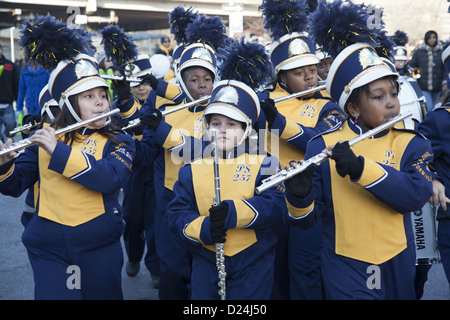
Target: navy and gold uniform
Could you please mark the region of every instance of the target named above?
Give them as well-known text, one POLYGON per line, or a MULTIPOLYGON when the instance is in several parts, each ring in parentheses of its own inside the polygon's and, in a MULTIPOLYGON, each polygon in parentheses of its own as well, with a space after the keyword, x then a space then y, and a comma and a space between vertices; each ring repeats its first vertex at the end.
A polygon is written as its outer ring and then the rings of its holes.
POLYGON ((23 241, 28 251, 36 282, 35 293, 37 299, 46 299, 54 297, 61 299, 71 299, 122 298, 120 273, 123 257, 120 241, 124 226, 116 191, 130 178, 134 144, 131 137, 124 133, 115 134, 118 140, 116 145, 104 136, 90 129, 83 128, 79 133, 80 140, 69 146, 58 141, 55 151, 51 157, 36 145, 28 148, 15 159, 0 167, 0 191, 4 194, 17 197, 38 181, 39 193, 36 210, 23 235, 23 241), (82 270, 81 285, 82 290, 71 290, 66 286, 67 268, 71 265, 77 265, 82 270), (109 268, 104 268, 107 260, 109 268))
MULTIPOLYGON (((279 168, 278 158, 268 155, 261 155, 245 153, 222 161, 219 163, 221 198, 228 203, 229 211, 224 227, 228 229, 224 249, 226 257, 227 283, 227 299, 269 299, 272 288, 273 263, 276 239, 270 228, 271 224, 278 223, 282 219, 283 195, 282 191, 275 188, 257 196, 254 192, 255 188, 265 178, 279 168)), ((215 265, 215 247, 209 235, 209 208, 211 207, 214 194, 214 174, 211 159, 200 159, 180 168, 179 179, 174 187, 175 199, 170 203, 167 215, 170 226, 188 243, 193 256, 192 285, 192 299, 217 299, 217 271, 215 265), (210 273, 214 276, 204 276, 210 273)))
MULTIPOLYGON (((278 113, 267 135, 267 149, 278 157, 282 168, 288 166, 290 161, 304 159, 306 147, 309 140, 320 133, 330 129, 346 118, 340 110, 338 105, 329 99, 324 98, 317 91, 311 98, 301 99, 289 99, 276 104, 278 113)), ((288 283, 290 299, 322 299, 320 272, 320 262, 319 255, 321 243, 320 223, 314 228, 306 230, 284 226, 278 231, 280 243, 286 242, 288 260, 289 272, 279 273, 290 276, 288 283)), ((277 84, 275 89, 270 94, 270 98, 274 99, 286 96, 290 94, 285 86, 277 84)), ((279 251, 283 253, 283 246, 279 245, 279 251)), ((279 292, 287 291, 278 288, 279 292)), ((288 297, 282 295, 283 299, 288 297)))
MULTIPOLYGON (((159 125, 156 131, 145 129, 144 134, 139 146, 148 157, 145 161, 152 163, 154 172, 155 194, 157 200, 155 216, 155 226, 156 246, 160 262, 160 274, 159 295, 160 299, 187 299, 190 280, 190 259, 186 245, 182 242, 167 228, 166 213, 167 206, 173 198, 173 186, 178 177, 178 172, 186 160, 178 156, 176 152, 172 152, 173 148, 190 148, 186 142, 187 137, 193 137, 201 139, 204 133, 202 119, 204 107, 199 105, 194 107, 168 114, 159 125)), ((179 105, 160 97, 153 96, 151 92, 149 97, 141 109, 141 114, 147 114, 152 105, 161 111, 170 109, 179 105)))
MULTIPOLYGON (((414 298, 414 266, 415 260, 414 241, 411 227, 410 212, 422 207, 432 194, 431 179, 427 166, 428 161, 432 159, 432 153, 429 142, 421 135, 413 131, 393 129, 383 131, 375 136, 353 146, 354 153, 363 159, 364 168, 359 179, 352 180, 348 177, 342 178, 336 173, 334 159, 323 163, 316 169, 314 192, 301 201, 292 197, 288 191, 287 196, 289 213, 288 217, 292 223, 303 225, 314 220, 317 215, 321 215, 323 231, 323 246, 322 263, 323 273, 326 283, 327 298, 367 298, 366 294, 376 298, 384 295, 385 298, 414 298), (378 265, 382 270, 382 291, 367 289, 360 297, 355 289, 355 281, 361 284, 366 282, 368 275, 360 274, 360 278, 351 279, 344 273, 337 274, 342 263, 358 269, 362 266, 378 265), (395 283, 391 277, 384 277, 384 268, 388 268, 399 259, 406 259, 413 270, 404 270, 395 283), (400 291, 399 296, 395 296, 394 287, 400 291), (412 279, 406 279, 412 275, 412 279)), ((341 140, 349 140, 363 133, 363 129, 349 120, 338 128, 315 138, 308 144, 306 159, 318 154, 327 146, 332 145, 341 140)))
MULTIPOLYGON (((145 160, 153 163, 155 178, 155 189, 157 201, 157 206, 155 216, 157 250, 161 263, 159 291, 159 299, 188 299, 189 295, 190 271, 190 257, 185 243, 181 241, 168 227, 166 213, 167 206, 173 198, 173 186, 178 177, 178 171, 183 164, 191 160, 191 151, 194 146, 189 141, 203 138, 204 133, 203 118, 203 111, 206 106, 195 105, 164 116, 157 126, 144 129, 144 135, 139 147, 145 160)), ((203 68, 211 73, 211 84, 215 77, 216 71, 216 63, 215 52, 208 44, 194 43, 184 49, 180 59, 180 73, 191 67, 203 68)), ((188 102, 187 97, 181 103, 164 98, 152 91, 140 111, 142 118, 153 113, 156 108, 160 112, 171 109, 188 102)), ((182 98, 190 96, 185 85, 180 85, 184 90, 182 98)), ((172 87, 167 86, 165 97, 171 96, 168 92, 172 87)), ((201 85, 207 87, 202 79, 201 85)), ((180 74, 179 80, 184 81, 180 74)), ((201 153, 201 144, 199 149, 201 153)))
MULTIPOLYGON (((251 148, 249 142, 252 137, 252 125, 258 117, 260 112, 259 100, 251 88, 241 82, 233 80, 222 80, 215 85, 210 101, 204 112, 204 123, 208 130, 219 130, 218 139, 225 137, 235 142, 225 150, 218 150, 218 168, 220 184, 220 202, 214 206, 223 210, 220 231, 226 230, 224 237, 224 261, 226 272, 226 299, 270 299, 273 286, 275 251, 277 239, 272 230, 272 226, 280 223, 282 219, 282 212, 285 205, 282 186, 267 191, 259 195, 255 195, 255 188, 264 179, 280 169, 278 158, 264 152, 259 153, 256 148, 251 148), (236 134, 236 130, 230 129, 229 123, 218 125, 219 121, 213 120, 216 114, 228 120, 231 119, 244 125, 240 137, 236 134)), ((216 194, 214 166, 212 157, 206 153, 202 158, 193 161, 179 169, 178 180, 174 186, 174 199, 169 205, 167 215, 169 226, 188 245, 192 258, 191 291, 191 299, 218 299, 218 279, 216 263, 215 242, 222 241, 216 239, 212 212, 213 198, 216 194)))
MULTIPOLYGON (((436 171, 446 188, 446 196, 449 197, 450 175, 449 167, 450 159, 450 145, 446 142, 450 140, 450 133, 447 129, 450 118, 450 101, 444 105, 436 108, 432 111, 428 112, 423 122, 419 126, 418 130, 430 140, 434 156, 432 166, 436 171)), ((440 206, 438 209, 437 218, 439 222, 438 227, 438 246, 441 259, 447 278, 450 279, 450 241, 449 237, 450 219, 450 209, 444 210, 440 206)))
MULTIPOLYGON (((133 163, 133 167, 131 179, 123 189, 123 208, 126 225, 124 233, 124 243, 128 258, 126 266, 126 271, 129 276, 135 276, 139 270, 140 266, 140 262, 144 254, 145 247, 147 246, 147 251, 145 255, 144 261, 147 268, 151 274, 154 288, 158 286, 158 279, 160 271, 160 262, 156 250, 154 220, 156 205, 154 182, 154 174, 153 165, 142 159, 139 153, 141 149, 137 147, 137 151, 133 163)), ((120 115, 124 124, 127 125, 129 120, 133 120, 138 117, 143 102, 138 99, 128 92, 129 97, 125 102, 121 103, 117 100, 114 102, 121 111, 120 115)), ((151 62, 148 55, 139 55, 136 59, 127 64, 124 69, 127 76, 138 77, 145 76, 153 71, 151 62)), ((150 83, 150 92, 154 92, 161 95, 168 95, 168 98, 178 99, 182 95, 178 86, 174 84, 169 84, 164 81, 160 80, 155 83, 150 83)), ((138 145, 143 136, 143 125, 126 130, 132 134, 136 144, 138 145)), ((129 87, 136 87, 139 83, 131 83, 129 87)), ((154 81, 158 80, 154 77, 154 81)))
MULTIPOLYGON (((267 140, 268 151, 279 156, 281 165, 283 168, 289 165, 289 161, 303 159, 308 141, 316 135, 333 127, 337 124, 345 119, 345 115, 340 110, 337 104, 329 99, 323 98, 320 93, 316 93, 313 97, 306 99, 289 99, 276 104, 278 114, 269 130, 270 130, 267 140), (278 145, 271 140, 275 139, 278 143, 279 150, 271 150, 278 145)), ((277 84, 275 89, 268 94, 271 99, 277 99, 289 95, 287 88, 277 84)))

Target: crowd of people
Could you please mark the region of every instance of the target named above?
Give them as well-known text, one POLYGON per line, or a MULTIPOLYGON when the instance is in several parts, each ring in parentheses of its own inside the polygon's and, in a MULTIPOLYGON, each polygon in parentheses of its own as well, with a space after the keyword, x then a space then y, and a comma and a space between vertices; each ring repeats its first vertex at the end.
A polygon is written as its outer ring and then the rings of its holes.
POLYGON ((407 33, 400 31, 386 40, 386 30, 368 30, 366 6, 338 0, 326 2, 263 0, 260 8, 271 43, 269 49, 253 40, 228 38, 224 21, 181 6, 169 13, 170 32, 176 44, 172 49, 168 35, 161 36, 161 46, 155 54, 167 60, 168 70, 147 53, 139 52, 130 37, 116 25, 102 29, 104 50, 94 54, 89 36, 49 15, 25 22, 20 39, 28 63, 20 70, 0 53, 0 153, 0 180, 0 193, 16 197, 28 192, 21 222, 24 226, 23 240, 33 271, 36 299, 123 299, 121 270, 124 266, 128 277, 136 276, 143 260, 161 300, 274 300, 421 299, 430 264, 418 264, 411 213, 431 204, 437 211, 439 257, 450 280, 450 214, 447 207, 450 184, 448 134, 444 127, 449 116, 450 46, 439 40, 436 31, 426 31, 423 43, 413 52, 406 52, 407 33), (427 107, 417 104, 419 114, 407 120, 396 120, 404 111, 401 99, 402 79, 415 84, 417 98, 423 98, 427 107), (31 122, 39 124, 21 134, 32 142, 27 148, 15 150, 10 130, 31 122), (305 168, 261 192, 255 191, 276 175, 305 168), (80 285, 67 287, 68 266, 77 266, 81 272, 80 285), (354 144, 348 142, 369 132, 371 136, 354 144), (306 163, 320 154, 327 161, 306 163), (123 261, 121 238, 124 242, 127 260, 123 261), (336 15, 349 17, 343 21, 332 18, 336 15), (388 122, 393 125, 379 129, 388 122))

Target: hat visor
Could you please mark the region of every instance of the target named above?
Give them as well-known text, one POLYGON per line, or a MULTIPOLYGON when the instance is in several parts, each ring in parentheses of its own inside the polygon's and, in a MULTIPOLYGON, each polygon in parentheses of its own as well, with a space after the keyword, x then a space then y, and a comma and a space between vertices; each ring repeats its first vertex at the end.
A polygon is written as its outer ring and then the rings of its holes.
POLYGON ((226 116, 232 119, 243 123, 248 124, 249 120, 241 111, 232 105, 223 103, 215 103, 208 105, 208 106, 204 111, 205 116, 214 114, 218 114, 226 116))
POLYGON ((108 89, 109 89, 109 87, 105 80, 99 76, 89 76, 91 77, 86 77, 78 81, 66 90, 66 97, 81 93, 85 91, 93 89, 99 87, 104 87, 108 89))
POLYGON ((285 62, 280 63, 277 67, 276 70, 278 72, 282 70, 290 70, 295 69, 301 67, 318 64, 320 61, 318 57, 314 54, 307 54, 304 56, 295 56, 289 59, 285 62))
MULTIPOLYGON (((386 65, 379 65, 370 70, 369 70, 351 85, 349 92, 347 93, 343 91, 339 99, 339 105, 342 110, 344 110, 345 105, 349 97, 353 91, 355 89, 363 86, 374 81, 382 78, 388 76, 395 76, 395 78, 398 78, 399 74, 394 72, 386 65)), ((327 90, 329 92, 328 87, 327 90)))
POLYGON ((203 59, 191 59, 187 61, 182 65, 181 65, 179 69, 179 73, 180 73, 184 70, 190 67, 202 67, 208 70, 213 73, 214 77, 216 74, 216 70, 213 65, 209 62, 203 59))

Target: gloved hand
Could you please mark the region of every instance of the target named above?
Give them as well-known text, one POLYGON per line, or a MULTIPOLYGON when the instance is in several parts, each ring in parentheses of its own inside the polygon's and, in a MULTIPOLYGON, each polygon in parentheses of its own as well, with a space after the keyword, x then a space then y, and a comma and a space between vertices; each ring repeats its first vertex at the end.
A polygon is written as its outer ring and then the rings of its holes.
POLYGON ((137 78, 141 79, 141 84, 146 85, 144 84, 148 84, 155 90, 157 89, 158 83, 159 82, 157 78, 152 74, 147 74, 140 76, 137 78))
POLYGON ((269 126, 270 127, 271 127, 278 113, 278 110, 276 109, 274 100, 269 98, 260 102, 260 106, 264 113, 269 126))
POLYGON ((115 89, 119 103, 123 103, 123 101, 127 101, 130 97, 131 94, 130 85, 128 81, 127 82, 124 76, 123 79, 119 80, 113 80, 112 83, 114 89, 115 89))
MULTIPOLYGON (((291 178, 285 181, 285 185, 287 190, 294 195, 300 198, 304 198, 311 192, 313 185, 313 181, 312 177, 314 172, 317 167, 318 166, 314 164, 310 164, 303 172, 297 174, 291 178)), ((296 162, 291 160, 290 165, 294 167, 292 162, 296 162)))
POLYGON ((363 170, 363 163, 361 159, 354 154, 349 145, 348 141, 346 141, 341 143, 337 143, 332 150, 331 158, 336 161, 336 170, 341 177, 345 177, 348 173, 351 179, 355 179, 359 177, 363 170))
POLYGON ((227 240, 225 238, 226 234, 226 230, 224 228, 225 220, 227 216, 228 212, 228 205, 226 202, 221 202, 218 206, 213 206, 209 209, 210 215, 209 214, 210 223, 210 230, 211 240, 215 243, 223 243, 227 240))
POLYGON ((29 124, 34 125, 35 123, 39 123, 41 121, 41 117, 40 114, 29 114, 25 116, 24 115, 22 122, 23 126, 29 124))
POLYGON ((161 112, 157 109, 154 109, 150 114, 146 114, 140 117, 140 122, 145 125, 152 129, 154 131, 156 131, 158 127, 162 120, 162 116, 161 112))

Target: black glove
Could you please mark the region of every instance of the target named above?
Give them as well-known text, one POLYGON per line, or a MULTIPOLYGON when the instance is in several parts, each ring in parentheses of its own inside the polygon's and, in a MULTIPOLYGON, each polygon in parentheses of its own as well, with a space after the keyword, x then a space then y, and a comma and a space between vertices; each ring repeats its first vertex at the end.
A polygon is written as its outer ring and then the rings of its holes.
POLYGON ((218 206, 213 206, 209 209, 210 215, 209 214, 210 224, 210 230, 211 240, 215 243, 223 243, 227 240, 225 238, 226 234, 226 230, 224 228, 225 220, 227 216, 228 212, 228 204, 225 202, 221 202, 218 206))
POLYGON ((22 122, 22 126, 29 124, 33 125, 40 122, 41 120, 41 115, 39 114, 31 114, 24 116, 22 122))
POLYGON ((297 174, 291 178, 285 181, 285 185, 287 190, 294 195, 300 198, 304 198, 311 192, 313 185, 313 181, 312 177, 317 165, 311 164, 302 172, 297 174))
POLYGON ((278 113, 278 110, 276 109, 274 100, 269 98, 270 99, 263 100, 260 104, 260 106, 264 113, 269 126, 270 127, 271 127, 278 113))
POLYGON ((130 85, 128 81, 127 81, 125 77, 122 78, 124 79, 118 80, 113 80, 112 83, 113 87, 116 92, 117 97, 119 102, 124 101, 129 99, 131 94, 130 85))
POLYGON ((22 122, 22 126, 29 125, 33 126, 29 129, 21 131, 21 136, 23 139, 28 138, 31 133, 37 129, 38 129, 38 126, 41 120, 41 118, 40 114, 31 114, 24 116, 22 122))
POLYGON ((154 131, 156 131, 158 127, 162 120, 162 116, 161 112, 157 109, 155 109, 149 114, 147 114, 140 117, 140 122, 145 125, 152 129, 154 131))
POLYGON ((148 84, 155 90, 157 89, 158 83, 159 82, 157 78, 152 74, 147 74, 140 76, 137 78, 141 79, 141 84, 146 85, 144 84, 148 84))
POLYGON ((349 145, 348 141, 344 141, 346 142, 336 144, 333 149, 331 158, 336 161, 336 170, 341 177, 345 177, 348 173, 351 179, 356 179, 361 175, 363 168, 363 163, 361 159, 354 154, 349 145))

